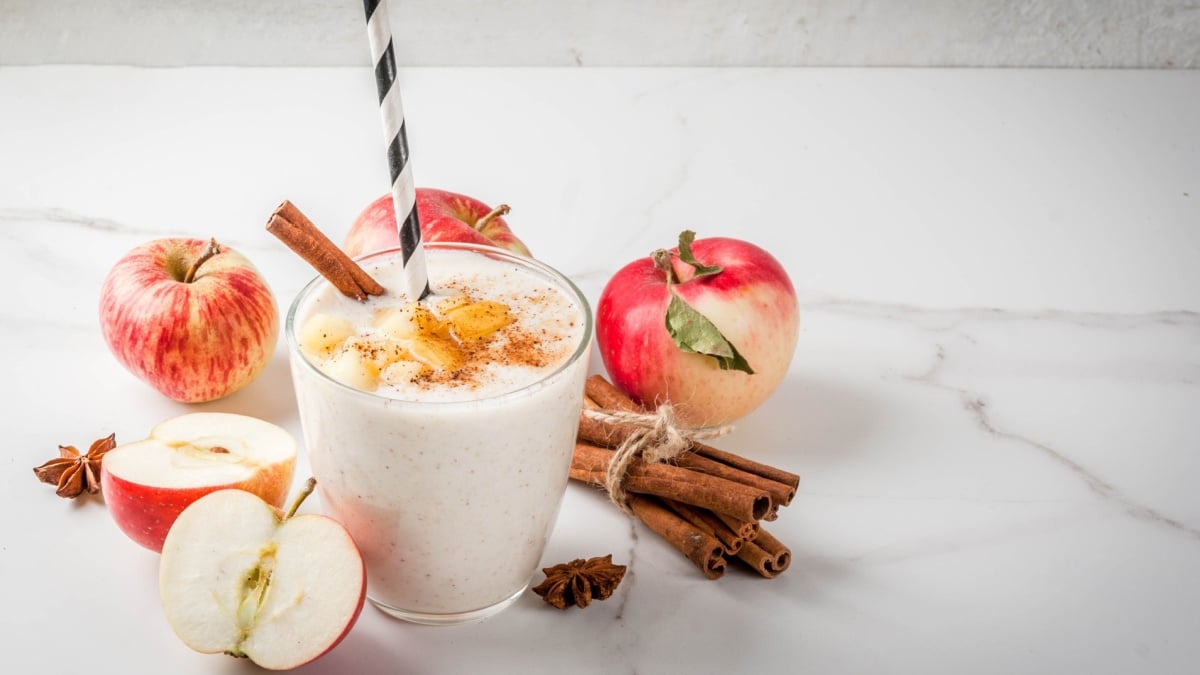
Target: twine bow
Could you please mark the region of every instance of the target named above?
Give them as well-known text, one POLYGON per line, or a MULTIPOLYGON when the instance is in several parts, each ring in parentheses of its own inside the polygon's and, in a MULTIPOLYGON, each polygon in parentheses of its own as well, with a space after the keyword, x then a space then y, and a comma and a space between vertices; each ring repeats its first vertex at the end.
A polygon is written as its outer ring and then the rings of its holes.
POLYGON ((611 501, 624 511, 632 515, 624 485, 625 478, 630 468, 639 457, 648 464, 671 460, 690 449, 694 441, 719 437, 730 433, 734 428, 730 425, 696 429, 677 427, 675 409, 670 403, 663 403, 652 413, 640 413, 620 411, 584 409, 583 413, 588 417, 603 423, 624 425, 635 428, 616 449, 606 471, 605 482, 611 501))

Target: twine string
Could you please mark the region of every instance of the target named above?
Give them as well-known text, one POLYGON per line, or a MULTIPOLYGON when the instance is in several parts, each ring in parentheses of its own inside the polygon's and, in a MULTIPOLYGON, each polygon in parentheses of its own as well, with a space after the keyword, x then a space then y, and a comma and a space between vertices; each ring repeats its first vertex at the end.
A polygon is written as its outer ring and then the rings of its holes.
POLYGON ((635 428, 616 449, 606 471, 605 486, 612 502, 627 513, 632 514, 624 484, 630 468, 639 457, 648 464, 672 460, 690 449, 695 441, 719 437, 731 432, 734 428, 730 425, 698 429, 681 428, 677 423, 675 409, 670 403, 663 403, 652 413, 640 413, 620 411, 584 409, 583 413, 589 418, 603 423, 629 426, 635 428))

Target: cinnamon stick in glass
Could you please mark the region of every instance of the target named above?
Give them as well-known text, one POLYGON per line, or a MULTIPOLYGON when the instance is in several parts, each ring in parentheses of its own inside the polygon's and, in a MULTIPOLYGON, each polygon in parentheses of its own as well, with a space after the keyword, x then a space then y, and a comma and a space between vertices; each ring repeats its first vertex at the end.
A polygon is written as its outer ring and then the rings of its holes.
POLYGON ((304 259, 343 294, 360 301, 365 301, 369 295, 382 295, 386 290, 331 241, 290 201, 285 200, 271 215, 266 229, 304 259))

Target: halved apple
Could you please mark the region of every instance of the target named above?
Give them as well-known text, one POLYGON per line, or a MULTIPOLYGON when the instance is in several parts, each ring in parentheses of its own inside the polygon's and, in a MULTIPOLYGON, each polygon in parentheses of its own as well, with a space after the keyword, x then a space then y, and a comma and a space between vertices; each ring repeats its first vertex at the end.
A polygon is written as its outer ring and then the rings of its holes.
POLYGON ((238 488, 255 494, 276 507, 282 506, 291 483, 297 455, 296 442, 289 433, 276 425, 253 417, 227 413, 193 413, 167 420, 153 428, 149 438, 117 447, 107 453, 102 463, 101 486, 107 506, 119 528, 139 544, 157 552, 161 550, 169 529, 183 510, 199 498, 218 489, 238 488))
POLYGON ((319 514, 292 515, 315 483, 312 479, 286 515, 244 490, 219 490, 197 500, 178 516, 163 545, 158 582, 166 618, 176 633, 190 648, 203 653, 223 653, 248 658, 267 669, 289 669, 313 660, 335 647, 353 626, 363 607, 367 585, 363 560, 351 536, 338 522, 319 514))

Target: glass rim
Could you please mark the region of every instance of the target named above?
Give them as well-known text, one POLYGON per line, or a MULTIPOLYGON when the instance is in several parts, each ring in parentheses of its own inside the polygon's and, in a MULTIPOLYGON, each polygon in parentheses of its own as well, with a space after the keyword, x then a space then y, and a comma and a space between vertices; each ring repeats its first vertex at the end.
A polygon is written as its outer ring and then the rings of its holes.
MULTIPOLYGON (((381 402, 385 405, 437 408, 469 407, 495 403, 526 396, 561 376, 590 351, 594 329, 591 308, 584 294, 568 276, 542 262, 496 246, 461 242, 428 242, 424 244, 425 249, 471 251, 538 271, 556 283, 575 300, 583 316, 584 328, 581 338, 573 353, 555 369, 534 381, 515 389, 492 395, 472 399, 445 401, 423 401, 391 397, 359 389, 327 375, 308 359, 301 351, 296 334, 295 319, 301 303, 315 293, 317 288, 330 282, 318 274, 303 286, 291 303, 285 321, 285 332, 290 360, 297 358, 300 367, 306 368, 319 378, 351 394, 381 402)), ((403 252, 400 246, 370 252, 354 259, 358 262, 403 252)))

